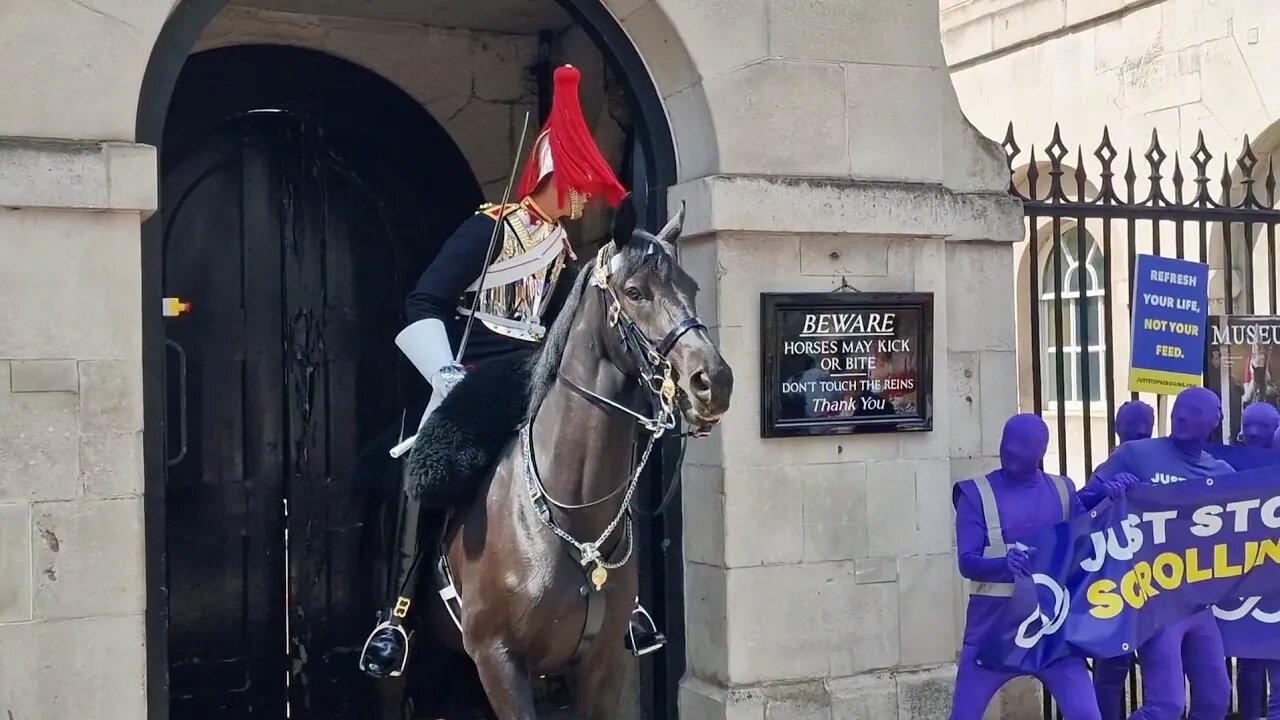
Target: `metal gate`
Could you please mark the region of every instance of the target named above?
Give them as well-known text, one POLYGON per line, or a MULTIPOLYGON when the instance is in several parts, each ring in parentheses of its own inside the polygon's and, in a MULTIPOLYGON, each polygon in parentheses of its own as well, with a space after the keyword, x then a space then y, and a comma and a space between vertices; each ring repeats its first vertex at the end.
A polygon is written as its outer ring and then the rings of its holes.
MULTIPOLYGON (((1210 267, 1210 314, 1277 314, 1276 234, 1280 211, 1275 210, 1277 183, 1271 156, 1258 157, 1247 136, 1238 155, 1211 153, 1200 132, 1196 147, 1185 158, 1166 152, 1155 130, 1145 151, 1118 150, 1106 128, 1087 160, 1082 146, 1070 149, 1056 125, 1048 144, 1023 155, 1011 123, 1003 142, 1011 174, 1010 192, 1022 201, 1028 226, 1026 243, 1017 252, 1018 386, 1020 410, 1039 413, 1051 427, 1049 467, 1082 483, 1116 446, 1114 416, 1119 403, 1141 398, 1156 408, 1158 429, 1163 430, 1168 416, 1167 398, 1127 391, 1128 345, 1132 318, 1131 293, 1136 254, 1145 253, 1209 263, 1210 267)), ((1130 673, 1125 704, 1130 712, 1141 702, 1137 673, 1130 673)), ((1045 692, 1044 718, 1061 717, 1045 692)))

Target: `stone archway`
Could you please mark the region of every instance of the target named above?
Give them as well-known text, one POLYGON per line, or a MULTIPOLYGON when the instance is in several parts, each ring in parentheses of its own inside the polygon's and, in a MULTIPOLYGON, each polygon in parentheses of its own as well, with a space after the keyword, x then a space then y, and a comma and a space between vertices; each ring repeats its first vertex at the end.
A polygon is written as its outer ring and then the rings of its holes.
MULTIPOLYGON (((654 78, 629 40, 627 31, 598 0, 556 0, 578 23, 606 57, 629 98, 637 133, 639 158, 634 160, 639 193, 646 218, 651 225, 666 220, 666 190, 678 177, 676 154, 668 116, 654 78)), ((162 447, 165 428, 162 408, 164 365, 160 316, 147 313, 143 320, 143 355, 147 533, 151 550, 148 554, 149 569, 147 631, 149 709, 152 717, 166 717, 168 707, 166 590, 158 578, 164 578, 165 466, 162 447)), ((163 159, 166 116, 179 72, 200 35, 229 0, 185 0, 176 5, 160 33, 144 78, 137 112, 136 139, 158 148, 163 159)), ((679 539, 682 520, 677 501, 663 520, 663 529, 653 531, 655 543, 667 539, 659 556, 672 586, 662 588, 663 600, 654 609, 671 642, 666 651, 653 659, 651 693, 668 706, 658 711, 675 714, 676 689, 684 669, 682 562, 679 539)), ((161 291, 158 281, 165 213, 163 207, 142 228, 143 307, 159 307, 161 291)), ((663 59, 667 66, 680 55, 668 47, 663 59)), ((710 123, 694 121, 704 139, 710 123)), ((668 46, 675 32, 665 32, 662 42, 668 46)), ((651 16, 645 32, 654 32, 651 16)), ((682 117, 699 116, 686 110, 682 117)))

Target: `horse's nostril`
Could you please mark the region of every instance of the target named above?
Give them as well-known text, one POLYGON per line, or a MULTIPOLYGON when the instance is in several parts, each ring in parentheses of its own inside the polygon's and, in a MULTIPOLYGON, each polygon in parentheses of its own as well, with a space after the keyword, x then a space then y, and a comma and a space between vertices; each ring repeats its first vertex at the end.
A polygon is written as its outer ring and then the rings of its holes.
POLYGON ((690 388, 693 393, 701 399, 705 399, 710 393, 710 384, 706 371, 698 370, 693 373, 690 377, 690 388))

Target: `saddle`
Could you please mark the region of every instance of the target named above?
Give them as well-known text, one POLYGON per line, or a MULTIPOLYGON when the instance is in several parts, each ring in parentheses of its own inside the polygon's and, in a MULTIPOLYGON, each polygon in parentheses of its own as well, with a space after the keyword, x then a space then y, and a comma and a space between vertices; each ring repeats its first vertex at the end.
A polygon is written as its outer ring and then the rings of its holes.
POLYGON ((496 465, 505 447, 514 438, 525 419, 530 398, 528 357, 522 353, 481 362, 451 391, 420 429, 416 440, 405 459, 406 493, 428 506, 454 507, 469 500, 496 465))

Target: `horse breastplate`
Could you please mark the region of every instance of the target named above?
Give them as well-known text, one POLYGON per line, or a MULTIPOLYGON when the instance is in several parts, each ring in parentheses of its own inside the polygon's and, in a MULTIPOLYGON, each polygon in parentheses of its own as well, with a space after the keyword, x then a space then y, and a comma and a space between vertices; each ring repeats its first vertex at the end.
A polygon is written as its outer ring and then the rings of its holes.
POLYGON ((546 222, 522 206, 512 205, 502 209, 492 206, 482 207, 481 211, 496 218, 500 228, 499 253, 483 277, 483 288, 479 276, 467 289, 458 310, 464 317, 470 314, 476 291, 481 294, 476 308, 476 319, 497 334, 529 342, 540 342, 545 335, 544 315, 565 264, 565 256, 570 253, 566 231, 559 223, 546 222))

